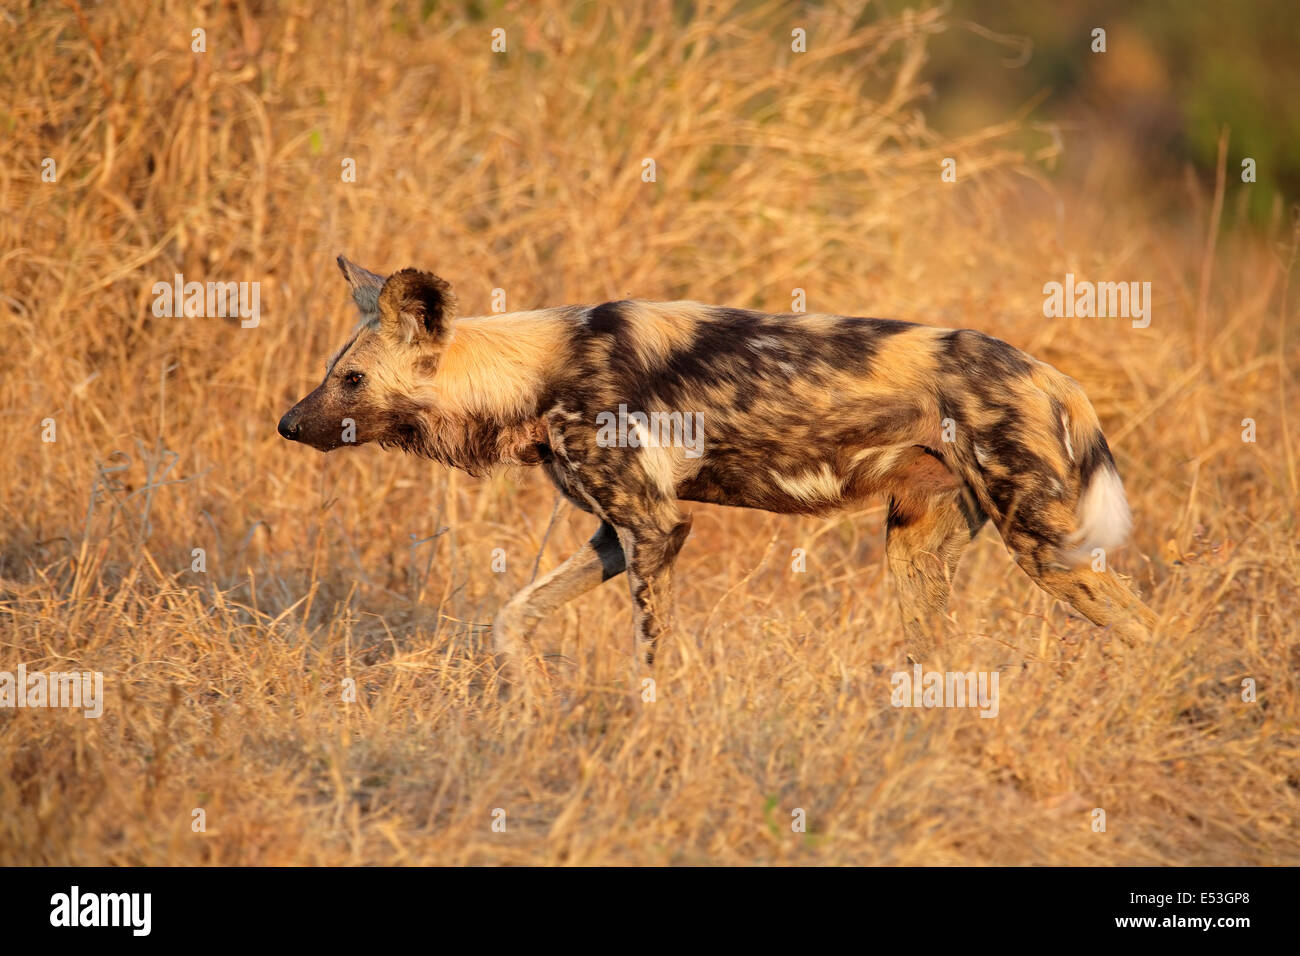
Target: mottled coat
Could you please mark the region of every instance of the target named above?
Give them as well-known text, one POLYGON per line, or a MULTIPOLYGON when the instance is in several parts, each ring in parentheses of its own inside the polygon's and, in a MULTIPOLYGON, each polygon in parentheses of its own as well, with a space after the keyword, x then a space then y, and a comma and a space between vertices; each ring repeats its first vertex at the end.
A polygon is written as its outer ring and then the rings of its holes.
POLYGON ((569 500, 601 521, 588 546, 507 603, 494 623, 496 645, 509 656, 521 651, 536 621, 566 600, 626 571, 637 613, 637 635, 648 661, 670 623, 672 564, 691 527, 680 503, 694 501, 796 514, 828 514, 878 497, 888 500, 887 553, 896 580, 909 652, 917 660, 930 651, 961 551, 990 517, 1020 566, 1045 590, 1130 640, 1143 636, 1155 617, 1110 570, 1093 571, 1093 554, 1122 544, 1131 523, 1122 485, 1095 412, 1077 383, 1051 367, 980 331, 939 329, 895 320, 816 314, 771 314, 685 302, 622 301, 480 317, 458 317, 451 286, 429 273, 406 269, 384 278, 339 259, 364 317, 355 334, 330 361, 322 384, 283 416, 280 432, 322 450, 375 440, 479 475, 502 463, 541 467, 569 500), (599 421, 620 408, 696 416, 703 429, 702 453, 639 441, 640 448, 600 441, 599 421))

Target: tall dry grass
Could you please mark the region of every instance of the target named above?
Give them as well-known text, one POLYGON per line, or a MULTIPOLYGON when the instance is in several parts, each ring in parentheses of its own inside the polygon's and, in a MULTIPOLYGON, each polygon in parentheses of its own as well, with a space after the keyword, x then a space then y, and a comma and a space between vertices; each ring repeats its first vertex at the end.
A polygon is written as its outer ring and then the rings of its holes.
POLYGON ((18 5, 1 23, 0 415, 0 668, 102 670, 109 700, 99 721, 55 710, 0 710, 0 863, 1294 863, 1300 860, 1296 673, 1298 669, 1295 237, 1283 215, 1264 237, 1216 227, 1235 187, 1148 193, 1128 154, 1100 155, 1088 181, 1049 187, 1013 122, 953 142, 925 126, 924 46, 944 15, 717 2, 686 19, 679 5, 534 3, 431 11, 417 3, 311 5, 87 3, 18 5), (591 520, 564 509, 548 535, 554 495, 537 472, 509 472, 483 482, 371 448, 320 457, 275 436, 276 417, 310 386, 354 319, 332 257, 340 251, 376 270, 418 264, 452 280, 467 311, 486 311, 496 287, 512 309, 623 296, 686 297, 785 311, 797 286, 816 310, 886 315, 988 330, 1054 363, 1086 385, 1116 449, 1138 520, 1134 543, 1118 560, 1162 617, 1156 640, 1117 663, 1100 655, 1098 631, 1039 593, 987 529, 967 554, 954 594, 947 668, 1001 670, 1000 715, 892 709, 889 679, 904 655, 877 509, 824 521, 700 507, 679 566, 679 632, 656 668, 657 702, 637 698, 625 587, 613 582, 545 624, 538 641, 553 657, 554 704, 530 715, 498 697, 481 628, 505 597, 586 539, 591 520), (1144 331, 1117 320, 1044 320, 1041 286, 1064 275, 1153 282, 1154 322, 1144 331), (153 316, 151 287, 173 277, 262 283, 262 323, 153 316), (958 184, 939 183, 939 159, 957 158, 958 184), (790 52, 792 27, 807 29, 809 53, 790 52), (506 29, 507 53, 490 53, 492 28, 506 29), (792 809, 806 810, 810 832, 791 833, 792 809), (207 53, 190 52, 193 28, 206 29, 207 53), (44 158, 57 161, 58 182, 40 181, 44 158), (1258 702, 1241 701, 1242 679, 1257 682, 1258 702), (357 182, 341 181, 343 158, 356 159, 357 182), (1257 421, 1258 441, 1241 441, 1244 417, 1257 421), (193 548, 206 550, 207 573, 192 572, 193 548), (792 549, 807 552, 807 572, 791 571, 792 549), (1106 809, 1106 833, 1091 830, 1093 808, 1106 809), (345 678, 356 680, 357 703, 340 700, 345 678))

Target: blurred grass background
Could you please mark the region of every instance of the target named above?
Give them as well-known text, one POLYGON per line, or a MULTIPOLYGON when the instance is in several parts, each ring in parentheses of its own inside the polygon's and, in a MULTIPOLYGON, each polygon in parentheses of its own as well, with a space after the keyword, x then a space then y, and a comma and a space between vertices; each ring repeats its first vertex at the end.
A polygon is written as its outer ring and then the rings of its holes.
MULTIPOLYGON (((1243 194, 1246 201, 1238 212, 1257 226, 1266 222, 1277 204, 1300 193, 1300 110, 1294 104, 1294 91, 1300 88, 1300 63, 1295 54, 1295 38, 1300 35, 1300 6, 1281 0, 1263 0, 1233 5, 1205 2, 1094 0, 1045 4, 1026 0, 954 0, 950 8, 954 27, 930 44, 935 126, 945 129, 977 128, 1004 119, 1009 106, 1034 103, 1030 119, 1048 120, 1059 127, 1066 146, 1059 171, 1074 178, 1085 173, 1097 143, 1114 139, 1133 154, 1128 176, 1135 182, 1156 188, 1167 185, 1180 164, 1188 164, 1207 188, 1213 185, 1220 128, 1231 127, 1234 158, 1250 156, 1258 162, 1258 187, 1243 194), (1106 29, 1106 54, 1091 53, 1093 28, 1106 29)), ((906 4, 890 2, 885 7, 899 10, 906 4)))
POLYGON ((0 863, 1296 863, 1300 829, 1296 355, 1293 65, 1271 6, 1147 5, 682 3, 95 3, 13 4, 0 13, 0 429, 0 668, 103 670, 107 712, 98 722, 58 711, 0 711, 0 863), (878 508, 822 521, 699 506, 679 568, 679 632, 657 666, 658 702, 640 702, 625 586, 613 582, 543 625, 538 644, 553 658, 554 707, 529 714, 500 699, 480 624, 540 566, 550 569, 590 534, 590 520, 565 508, 548 536, 554 493, 537 472, 510 471, 483 482, 370 447, 321 458, 276 436, 277 417, 310 387, 356 318, 332 257, 340 252, 376 271, 417 264, 451 280, 466 312, 486 312, 496 287, 513 309, 632 296, 694 299, 783 311, 802 287, 810 308, 988 330, 1081 380, 1114 446, 1136 515, 1135 542, 1115 559, 1162 617, 1156 640, 1119 663, 1101 656, 1099 632, 1052 602, 1019 573, 990 529, 968 551, 953 594, 954 640, 937 666, 1002 671, 1000 715, 891 709, 889 675, 904 659, 878 508), (1043 319, 1042 286, 1070 271, 1085 279, 1153 282, 1152 327, 1111 319, 1043 319), (152 315, 152 284, 173 277, 261 283, 261 323, 152 315), (1259 159, 1259 183, 1240 183, 1240 156, 1259 159), (1108 29, 1108 53, 1088 52, 1094 25, 1108 29), (809 834, 789 832, 794 807, 808 811, 809 834), (956 159, 957 183, 939 181, 943 158, 956 159), (791 52, 793 28, 807 30, 808 52, 791 52), (507 832, 490 830, 493 809, 507 810, 507 832))

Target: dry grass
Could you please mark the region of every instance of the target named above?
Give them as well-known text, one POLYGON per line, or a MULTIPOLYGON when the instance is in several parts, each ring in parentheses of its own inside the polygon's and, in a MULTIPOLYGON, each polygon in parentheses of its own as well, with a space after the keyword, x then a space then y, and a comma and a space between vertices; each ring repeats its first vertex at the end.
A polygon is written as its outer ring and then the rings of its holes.
POLYGON ((1294 234, 1213 233, 1214 198, 1190 186, 1179 209, 1143 192, 1130 157, 1099 158, 1087 183, 1044 191, 1006 126, 947 143, 924 126, 923 47, 942 17, 802 12, 811 52, 789 53, 790 19, 774 4, 712 4, 686 24, 663 2, 615 15, 593 5, 513 4, 474 20, 400 3, 378 16, 358 4, 214 5, 196 22, 188 4, 22 4, 0 24, 0 119, 6 138, 0 176, 0 423, 0 668, 102 670, 109 700, 99 721, 56 710, 0 710, 0 863, 137 864, 586 863, 1300 863, 1298 465, 1294 234), (552 705, 528 715, 498 697, 480 630, 505 596, 586 538, 591 520, 565 510, 547 539, 553 494, 538 472, 511 472, 484 482, 370 448, 322 457, 277 438, 275 419, 311 385, 353 318, 332 258, 339 251, 377 270, 419 264, 452 280, 467 311, 485 311, 497 286, 512 309, 629 295, 694 298, 784 311, 800 286, 814 308, 986 329, 1051 361, 1086 384, 1116 448, 1138 519, 1134 543, 1119 559, 1162 618, 1157 639, 1117 663, 1101 655, 1097 630, 1054 604, 1017 570, 990 529, 967 554, 951 606, 962 639, 946 649, 945 667, 1002 669, 1000 715, 892 709, 888 679, 903 653, 877 510, 822 522, 698 506, 679 574, 680 632, 656 669, 658 701, 636 697, 626 589, 612 583, 543 626, 555 683, 552 705), (1153 281, 1156 318, 1145 331, 1120 320, 1044 320, 1041 285, 1064 275, 1153 281), (262 324, 150 315, 153 282, 186 278, 262 282, 262 324), (938 183, 940 157, 958 158, 959 184, 938 183), (207 54, 189 52, 190 30, 207 27, 207 54), (488 51, 494 26, 508 29, 505 56, 488 51), (358 183, 340 182, 341 158, 357 159, 358 183), (58 183, 39 181, 44 156, 57 160, 58 183), (191 548, 207 549, 207 573, 191 572, 191 548), (808 834, 790 832, 794 807, 808 812, 808 834), (657 160, 658 182, 641 182, 642 158, 657 160), (340 702, 345 677, 358 682, 359 702, 340 702), (807 550, 807 572, 791 572, 791 549, 807 550), (1244 677, 1258 682, 1258 703, 1240 700, 1244 677), (1258 442, 1241 441, 1242 418, 1256 419, 1258 442), (1107 832, 1091 831, 1092 808, 1107 810, 1107 832), (42 419, 56 419, 57 442, 41 442, 42 419), (192 809, 206 810, 207 832, 191 832, 192 809), (507 832, 491 831, 493 809, 507 810, 507 832))

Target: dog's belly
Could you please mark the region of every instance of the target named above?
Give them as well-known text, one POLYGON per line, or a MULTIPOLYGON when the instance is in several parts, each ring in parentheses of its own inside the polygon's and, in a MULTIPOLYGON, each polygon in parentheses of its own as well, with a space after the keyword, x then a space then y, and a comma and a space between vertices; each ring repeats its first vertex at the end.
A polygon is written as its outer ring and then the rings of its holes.
POLYGON ((783 476, 779 482, 766 472, 747 473, 724 467, 711 467, 706 465, 693 477, 681 483, 676 492, 680 500, 757 509, 786 514, 819 514, 836 510, 844 506, 841 485, 828 470, 813 471, 802 475, 783 476))
POLYGON ((855 452, 805 458, 801 461, 777 460, 764 461, 753 456, 708 455, 697 471, 677 486, 677 497, 682 500, 765 510, 778 513, 820 515, 863 504, 876 497, 927 496, 961 487, 961 481, 948 469, 940 453, 921 445, 893 445, 860 449, 855 452))

